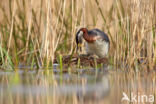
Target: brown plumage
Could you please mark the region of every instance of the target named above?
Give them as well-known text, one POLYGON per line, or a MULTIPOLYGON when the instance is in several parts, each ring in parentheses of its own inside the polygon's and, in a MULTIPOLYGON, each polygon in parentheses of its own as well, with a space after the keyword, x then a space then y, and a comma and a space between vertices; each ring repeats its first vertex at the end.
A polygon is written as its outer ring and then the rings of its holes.
POLYGON ((89 43, 91 43, 95 41, 99 38, 101 37, 99 36, 94 36, 94 34, 90 34, 89 36, 88 31, 86 28, 81 28, 80 31, 83 31, 83 38, 89 43))

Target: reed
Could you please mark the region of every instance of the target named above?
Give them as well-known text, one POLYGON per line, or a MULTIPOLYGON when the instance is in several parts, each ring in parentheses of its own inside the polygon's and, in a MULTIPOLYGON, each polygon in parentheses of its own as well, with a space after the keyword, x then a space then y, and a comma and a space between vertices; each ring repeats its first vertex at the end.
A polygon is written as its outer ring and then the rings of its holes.
POLYGON ((156 31, 156 6, 155 8, 156 3, 155 0, 145 1, 147 0, 130 0, 132 1, 114 0, 107 1, 99 0, 71 0, 71 2, 64 0, 45 0, 47 1, 39 0, 2 0, 0 6, 0 15, 1 13, 0 22, 0 59, 2 64, 6 66, 9 65, 13 67, 18 67, 19 63, 24 63, 27 65, 35 66, 35 65, 39 67, 41 64, 47 67, 51 66, 55 57, 59 57, 59 54, 65 55, 70 54, 74 54, 76 45, 75 42, 75 35, 77 31, 80 27, 86 27, 90 29, 95 28, 101 29, 107 33, 111 41, 111 45, 109 54, 109 58, 112 64, 117 67, 122 66, 129 68, 137 69, 136 65, 143 65, 147 67, 144 69, 154 69, 156 61, 156 35, 155 37, 156 31))

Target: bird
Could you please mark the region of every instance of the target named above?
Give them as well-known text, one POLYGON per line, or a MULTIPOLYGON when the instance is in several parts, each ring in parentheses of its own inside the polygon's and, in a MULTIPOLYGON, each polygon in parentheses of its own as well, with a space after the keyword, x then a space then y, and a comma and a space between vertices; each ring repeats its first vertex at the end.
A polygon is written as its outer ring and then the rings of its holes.
POLYGON ((94 54, 100 58, 103 58, 107 56, 109 49, 110 45, 110 41, 108 35, 99 29, 95 28, 96 29, 89 30, 86 28, 80 28, 76 34, 76 40, 77 50, 81 49, 83 41, 84 39, 85 41, 85 48, 87 55, 94 55, 94 54))

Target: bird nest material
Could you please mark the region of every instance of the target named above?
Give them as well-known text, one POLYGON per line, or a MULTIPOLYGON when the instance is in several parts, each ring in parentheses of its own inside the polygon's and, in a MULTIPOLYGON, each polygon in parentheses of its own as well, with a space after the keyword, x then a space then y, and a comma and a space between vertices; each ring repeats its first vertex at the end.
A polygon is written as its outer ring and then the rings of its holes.
MULTIPOLYGON (((62 58, 62 62, 63 64, 71 66, 72 65, 88 66, 92 66, 93 67, 99 64, 106 64, 104 65, 108 64, 108 62, 107 58, 95 58, 94 56, 90 56, 82 54, 81 55, 74 54, 72 55, 63 56, 62 58)), ((56 61, 54 62, 59 63, 56 59, 54 60, 56 61)))

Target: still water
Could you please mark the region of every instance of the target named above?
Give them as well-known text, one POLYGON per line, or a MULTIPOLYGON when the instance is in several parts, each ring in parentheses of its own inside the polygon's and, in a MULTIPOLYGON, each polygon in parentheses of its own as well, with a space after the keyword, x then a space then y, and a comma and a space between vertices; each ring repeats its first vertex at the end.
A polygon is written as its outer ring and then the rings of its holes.
POLYGON ((156 94, 156 81, 155 72, 148 73, 144 73, 138 72, 137 73, 114 70, 108 69, 110 70, 100 69, 70 69, 76 72, 66 72, 60 73, 59 70, 35 70, 31 71, 26 69, 23 70, 20 70, 12 72, 8 72, 0 71, 0 104, 128 104, 132 103, 141 104, 156 104, 155 98, 156 94))

